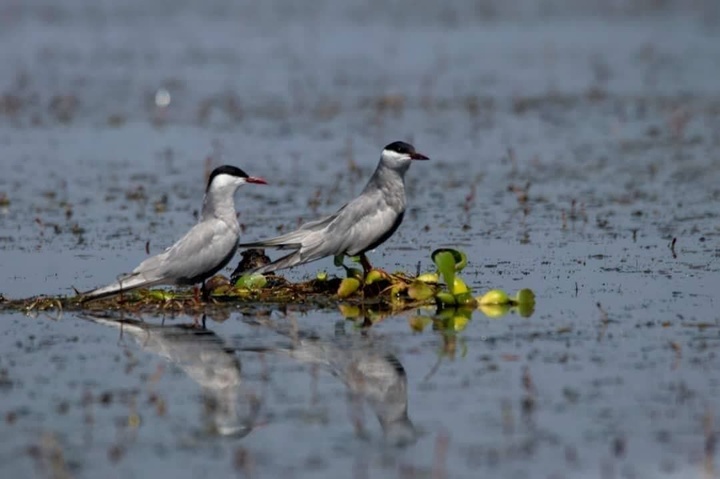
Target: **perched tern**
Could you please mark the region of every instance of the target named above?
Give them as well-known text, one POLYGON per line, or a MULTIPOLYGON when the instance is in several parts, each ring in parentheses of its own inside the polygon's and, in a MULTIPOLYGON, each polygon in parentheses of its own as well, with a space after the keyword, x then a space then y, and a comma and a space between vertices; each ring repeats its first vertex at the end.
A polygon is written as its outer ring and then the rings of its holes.
MULTIPOLYGON (((389 238, 401 224, 406 209, 406 200, 404 176, 413 160, 429 160, 427 156, 417 152, 412 145, 401 141, 397 141, 387 145, 382 151, 379 163, 374 173, 360 195, 340 208, 335 214, 304 224, 299 229, 271 239, 251 243, 239 244, 240 248, 270 247, 295 251, 269 264, 250 270, 256 273, 266 273, 314 261, 329 256, 360 256, 360 260, 366 275, 372 268, 365 253, 377 247, 389 238)), ((237 271, 232 276, 237 276, 241 272, 237 271)))
POLYGON ((204 281, 219 271, 231 260, 237 249, 240 231, 234 204, 234 195, 238 188, 245 183, 266 184, 263 178, 249 176, 242 170, 234 166, 224 165, 213 170, 208 180, 201 213, 198 223, 190 229, 186 235, 163 252, 144 261, 130 273, 120 276, 118 280, 108 285, 82 294, 85 300, 98 299, 134 289, 162 284, 171 285, 191 285, 202 282, 204 295, 204 281))

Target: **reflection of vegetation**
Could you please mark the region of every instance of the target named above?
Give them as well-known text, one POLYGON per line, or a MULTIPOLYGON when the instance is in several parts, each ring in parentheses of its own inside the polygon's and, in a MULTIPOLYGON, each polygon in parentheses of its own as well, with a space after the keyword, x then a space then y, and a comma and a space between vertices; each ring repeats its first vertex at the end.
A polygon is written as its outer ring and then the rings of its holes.
POLYGON ((468 263, 466 255, 460 251, 452 249, 438 249, 431 254, 437 270, 413 276, 373 269, 364 278, 361 270, 345 267, 347 278, 330 278, 324 273, 319 273, 315 279, 292 284, 280 276, 255 274, 243 275, 233 284, 223 276, 215 276, 205 283, 210 295, 210 303, 203 303, 193 290, 140 290, 117 296, 86 303, 79 297, 39 297, 17 300, 6 300, 0 296, 0 309, 17 310, 30 314, 57 312, 64 310, 100 311, 117 310, 155 314, 199 314, 210 308, 236 307, 242 305, 251 308, 269 304, 280 305, 295 304, 314 309, 340 306, 341 313, 348 319, 362 318, 365 325, 373 323, 388 315, 424 307, 435 307, 436 313, 432 320, 413 320, 410 327, 420 331, 432 322, 434 329, 461 331, 471 319, 473 311, 478 309, 490 318, 497 318, 513 311, 524 317, 530 316, 534 309, 534 294, 528 289, 521 290, 513 297, 496 288, 477 298, 459 275, 468 263))

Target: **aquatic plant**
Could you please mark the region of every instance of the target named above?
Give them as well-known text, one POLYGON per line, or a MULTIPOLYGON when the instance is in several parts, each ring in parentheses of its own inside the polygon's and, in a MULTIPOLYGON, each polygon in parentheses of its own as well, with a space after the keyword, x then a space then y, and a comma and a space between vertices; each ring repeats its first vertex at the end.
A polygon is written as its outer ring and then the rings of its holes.
POLYGON ((43 296, 17 300, 1 299, 0 309, 23 311, 27 314, 47 314, 51 312, 112 310, 163 315, 184 314, 203 314, 209 311, 241 306, 251 310, 272 305, 300 305, 308 309, 339 307, 341 314, 348 319, 357 320, 360 326, 368 326, 390 315, 413 310, 427 310, 431 316, 416 316, 409 322, 412 330, 421 331, 432 323, 433 329, 454 332, 462 331, 469 323, 474 312, 478 310, 491 318, 498 318, 514 311, 526 318, 533 313, 535 298, 531 290, 524 289, 511 296, 499 289, 492 289, 477 298, 460 275, 468 263, 466 253, 455 249, 443 248, 432 252, 431 257, 437 269, 412 276, 402 272, 389 273, 378 269, 371 269, 366 276, 357 268, 345 266, 340 258, 336 263, 345 269, 345 278, 331 277, 325 272, 319 272, 314 279, 293 284, 279 275, 251 273, 242 275, 233 284, 221 274, 207 280, 205 287, 210 293, 210 302, 202 302, 196 290, 141 289, 117 296, 90 302, 83 302, 81 297, 53 297, 43 296))

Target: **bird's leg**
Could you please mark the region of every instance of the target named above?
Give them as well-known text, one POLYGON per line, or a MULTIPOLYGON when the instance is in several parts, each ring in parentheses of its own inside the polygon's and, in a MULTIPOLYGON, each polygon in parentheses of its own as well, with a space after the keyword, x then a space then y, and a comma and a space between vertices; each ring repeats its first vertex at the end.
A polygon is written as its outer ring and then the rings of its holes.
POLYGON ((360 262, 363 268, 364 277, 367 277, 368 273, 372 270, 372 266, 364 253, 362 253, 358 256, 360 256, 360 262))
POLYGON ((201 285, 202 299, 203 302, 208 302, 210 294, 210 291, 206 288, 206 284, 204 280, 201 285))

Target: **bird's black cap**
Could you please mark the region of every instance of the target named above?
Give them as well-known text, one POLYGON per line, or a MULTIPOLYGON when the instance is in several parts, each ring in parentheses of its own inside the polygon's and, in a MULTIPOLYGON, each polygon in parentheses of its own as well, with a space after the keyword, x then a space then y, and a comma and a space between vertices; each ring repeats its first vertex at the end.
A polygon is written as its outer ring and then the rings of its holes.
POLYGON ((224 165, 214 169, 211 173, 208 179, 207 188, 209 188, 213 181, 216 176, 223 174, 243 178, 247 178, 250 176, 241 169, 231 165, 224 165))
POLYGON ((414 146, 408 143, 401 141, 395 141, 385 146, 385 150, 393 151, 398 153, 407 154, 412 154, 415 150, 414 146))
POLYGON ((428 160, 428 157, 416 151, 413 145, 402 141, 396 141, 385 146, 384 150, 396 152, 401 154, 405 154, 409 155, 411 159, 416 160, 428 160))

